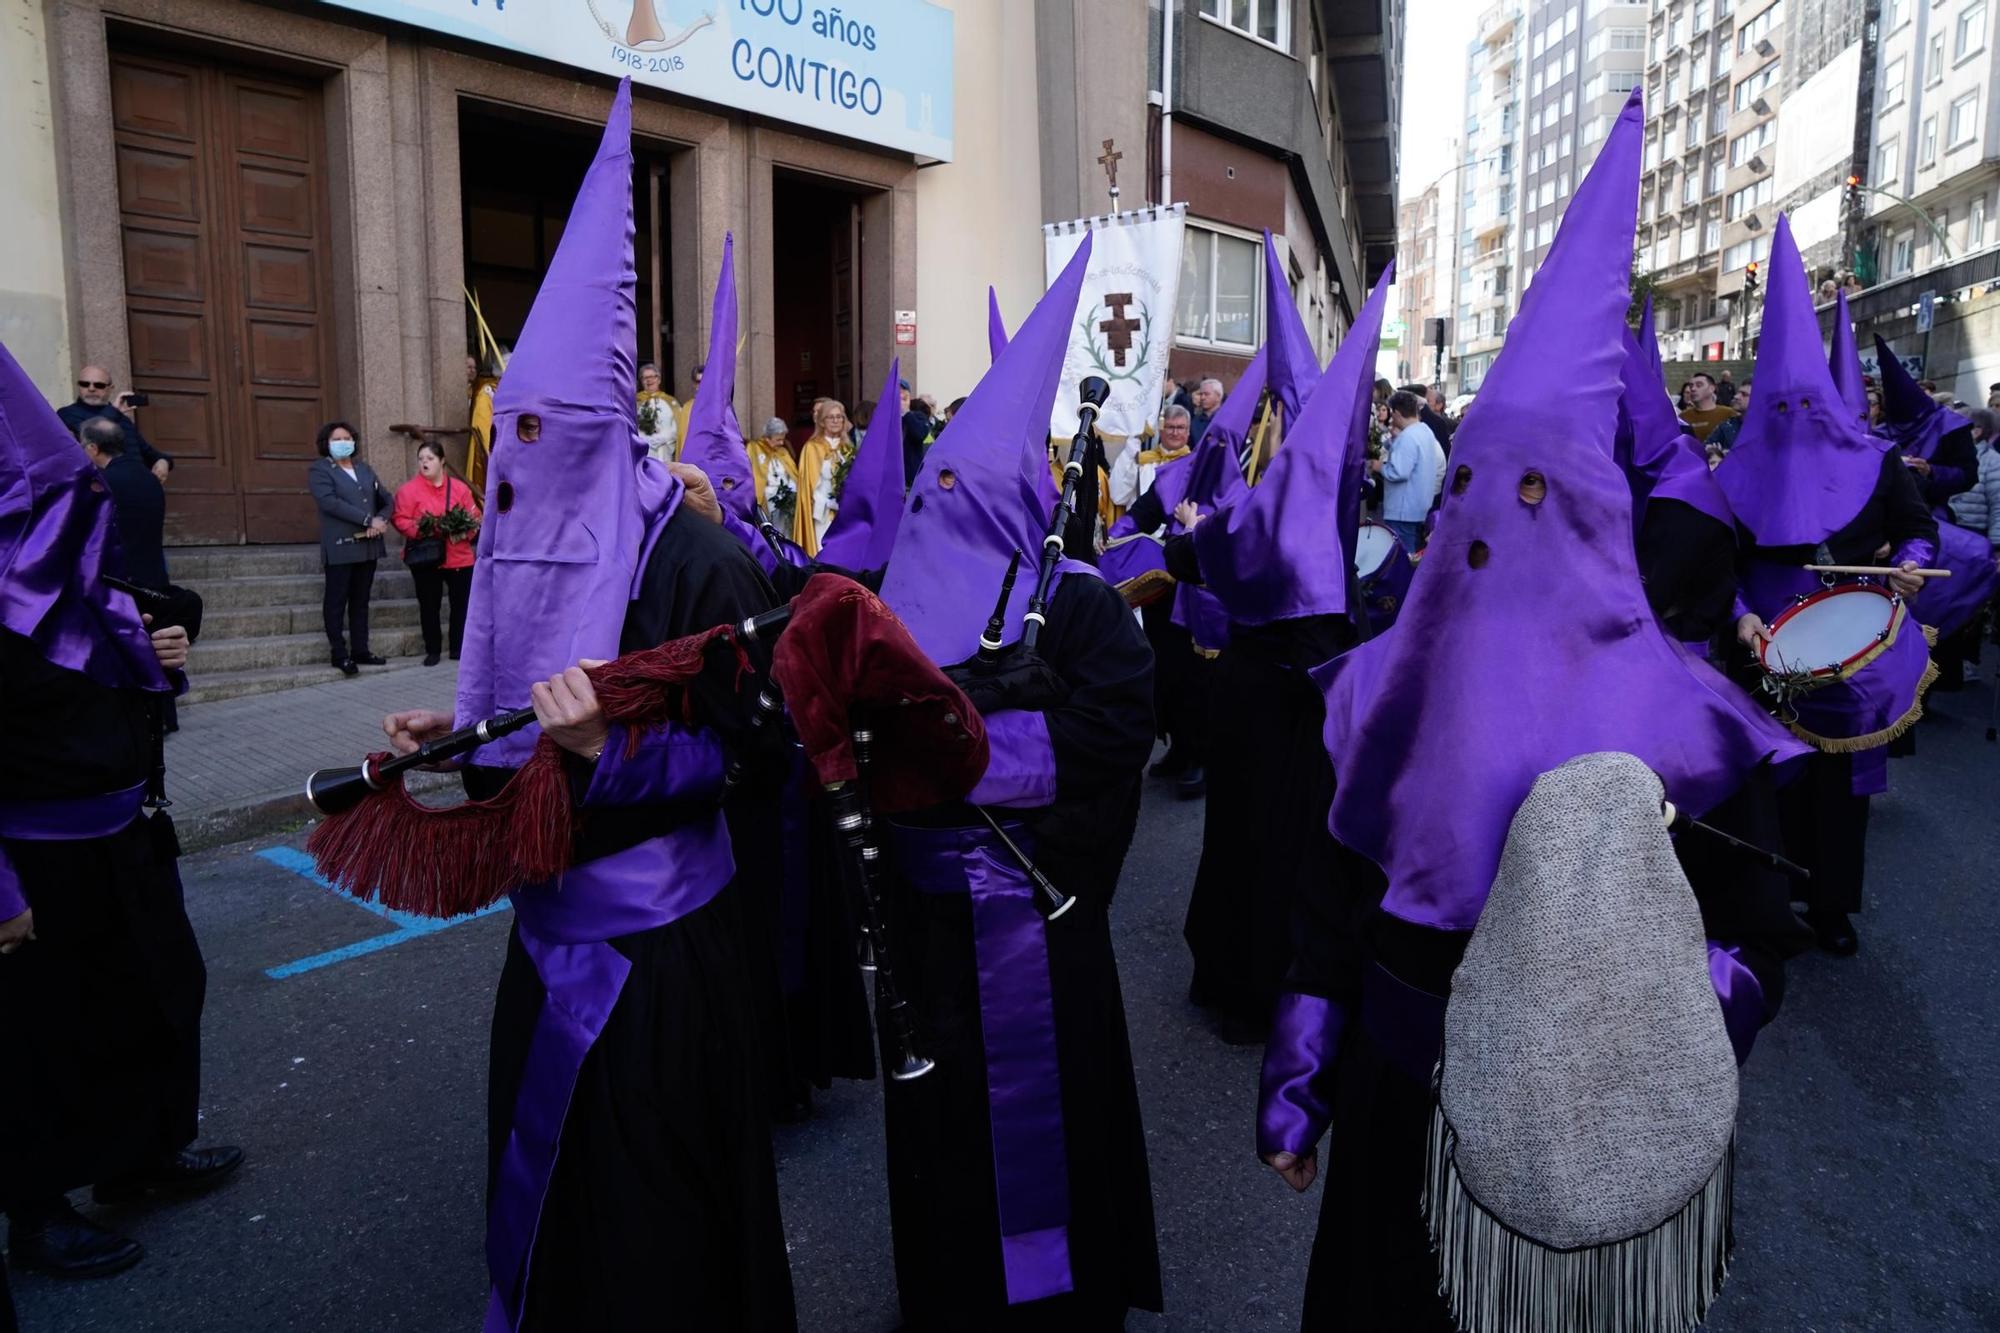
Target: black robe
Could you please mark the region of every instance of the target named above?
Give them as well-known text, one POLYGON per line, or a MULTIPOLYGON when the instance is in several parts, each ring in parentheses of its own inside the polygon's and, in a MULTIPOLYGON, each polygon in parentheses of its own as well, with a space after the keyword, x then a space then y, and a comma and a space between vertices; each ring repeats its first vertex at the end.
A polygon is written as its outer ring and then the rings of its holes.
MULTIPOLYGON (((1190 632, 1172 621, 1174 598, 1167 597, 1145 606, 1141 611, 1142 627, 1155 655, 1154 698, 1157 731, 1168 740, 1173 754, 1188 764, 1205 765, 1214 659, 1198 651, 1190 632)), ((1127 511, 1143 533, 1163 528, 1167 519, 1161 499, 1150 489, 1127 511)))
MULTIPOLYGON (((1230 641, 1215 661, 1208 735, 1208 786, 1202 851, 1183 932, 1195 964, 1190 998, 1238 1020, 1259 1025, 1266 1022, 1292 960, 1292 925, 1300 891, 1332 874, 1333 841, 1326 828, 1334 778, 1323 744, 1324 700, 1307 671, 1336 657, 1357 642, 1355 627, 1346 615, 1320 615, 1250 627, 1232 624, 1230 641)), ((1168 544, 1169 571, 1183 582, 1199 581, 1191 540, 1179 539, 1168 544)))
MULTIPOLYGON (((34 913, 36 938, 0 962, 0 1161, 0 1208, 29 1204, 153 1164, 196 1138, 205 966, 183 902, 173 821, 163 812, 140 816, 112 836, 70 841, 5 841, 4 848, 34 913)), ((0 632, 0 801, 78 798, 126 789, 150 777, 155 754, 149 713, 160 701, 139 691, 106 688, 80 673, 50 665, 29 639, 0 632)))
MULTIPOLYGON (((1109 912, 1117 877, 1137 824, 1141 770, 1152 745, 1150 654, 1123 598, 1095 577, 1078 573, 1058 584, 1038 651, 1072 688, 1069 700, 1046 714, 1058 772, 1055 804, 1023 815, 1036 844, 1035 860, 1057 885, 1080 901, 1046 929, 1071 1212, 1069 1233, 1075 1290, 1061 1297, 1012 1307, 1006 1305, 970 898, 924 893, 899 879, 891 908, 899 980, 917 1013, 924 1051, 939 1067, 918 1081, 887 1084, 886 1107, 891 1213, 900 1300, 910 1330, 1120 1328, 1127 1308, 1161 1309, 1161 1281, 1143 1129, 1110 932, 1109 912)), ((975 822, 963 807, 946 807, 898 822, 955 828, 975 822)))
MULTIPOLYGON (((771 1088, 770 1039, 779 1029, 770 937, 740 875, 711 901, 674 922, 609 941, 633 966, 603 1032, 584 1060, 566 1119, 529 1270, 524 1330, 667 1328, 695 1330, 790 1330, 796 1322, 768 1125, 771 1088)), ((682 508, 658 541, 623 629, 622 652, 758 614, 775 602, 770 586, 742 546, 720 527, 682 508)), ((493 1017, 489 1096, 489 1183, 507 1141, 530 1043, 546 991, 515 930, 510 938, 493 1017)), ((679 821, 712 816, 712 804, 607 808, 587 815, 578 833, 578 860, 596 859, 668 831, 679 821)), ((736 692, 734 660, 718 648, 695 690, 695 714, 729 736, 741 730, 747 707, 736 692)), ((474 769, 466 780, 473 795, 488 795, 503 775, 474 769)))

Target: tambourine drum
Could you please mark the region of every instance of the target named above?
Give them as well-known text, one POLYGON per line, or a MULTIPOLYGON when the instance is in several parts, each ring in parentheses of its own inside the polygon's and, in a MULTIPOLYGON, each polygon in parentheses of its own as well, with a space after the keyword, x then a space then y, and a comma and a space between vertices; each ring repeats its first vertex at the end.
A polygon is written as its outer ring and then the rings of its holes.
POLYGON ((1758 646, 1759 664, 1769 673, 1803 680, 1807 688, 1852 678, 1895 644, 1909 613, 1902 598, 1880 586, 1862 584, 1833 587, 1807 596, 1775 618, 1769 627, 1770 638, 1758 646))
POLYGON ((1392 530, 1383 525, 1364 521, 1358 531, 1354 554, 1354 565, 1357 576, 1365 580, 1375 575, 1390 558, 1400 544, 1392 530))

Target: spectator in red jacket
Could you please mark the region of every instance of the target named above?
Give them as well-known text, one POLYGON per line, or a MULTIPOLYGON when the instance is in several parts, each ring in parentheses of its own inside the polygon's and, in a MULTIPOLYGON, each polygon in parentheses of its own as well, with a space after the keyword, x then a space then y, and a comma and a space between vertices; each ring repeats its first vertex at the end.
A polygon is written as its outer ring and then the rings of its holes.
POLYGON ((418 471, 395 494, 392 522, 406 539, 404 555, 415 582, 427 667, 439 664, 444 641, 439 620, 444 590, 450 590, 449 651, 455 661, 461 656, 481 508, 475 490, 446 466, 442 445, 428 440, 418 448, 418 471))

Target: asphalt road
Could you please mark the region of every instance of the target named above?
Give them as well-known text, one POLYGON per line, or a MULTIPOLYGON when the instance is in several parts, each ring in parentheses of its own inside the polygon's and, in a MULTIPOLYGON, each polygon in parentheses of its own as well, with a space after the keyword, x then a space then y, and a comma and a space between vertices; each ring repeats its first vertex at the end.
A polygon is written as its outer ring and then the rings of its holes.
MULTIPOLYGON (((164 1208, 96 1211, 149 1247, 146 1263, 115 1280, 71 1286, 17 1273, 16 1294, 29 1333, 150 1333, 474 1329, 483 1313, 482 1186, 485 1024, 507 924, 505 913, 420 934, 342 900, 293 869, 297 839, 276 839, 194 857, 185 864, 189 906, 209 962, 204 1136, 245 1146, 250 1160, 238 1177, 213 1195, 164 1208)), ((1743 1083, 1737 1260, 1711 1328, 1729 1333, 1835 1329, 2000 1330, 2000 1165, 1993 1146, 2000 1117, 2000 969, 1996 964, 2000 749, 1982 741, 1988 695, 1983 691, 1936 698, 1916 758, 1896 761, 1893 793, 1876 801, 1862 955, 1849 961, 1813 956, 1796 963, 1784 1015, 1761 1037, 1743 1083)), ((1319 1193, 1299 1199, 1252 1159, 1250 1130, 1259 1051, 1227 1043, 1184 998, 1189 969, 1178 931, 1200 836, 1199 809, 1153 787, 1117 905, 1121 965, 1145 1114, 1167 1285, 1167 1316, 1134 1316, 1133 1330, 1293 1330, 1319 1193)), ((777 1146, 801 1326, 816 1333, 873 1333, 895 1327, 876 1090, 850 1083, 823 1097, 813 1122, 780 1132, 777 1146)))

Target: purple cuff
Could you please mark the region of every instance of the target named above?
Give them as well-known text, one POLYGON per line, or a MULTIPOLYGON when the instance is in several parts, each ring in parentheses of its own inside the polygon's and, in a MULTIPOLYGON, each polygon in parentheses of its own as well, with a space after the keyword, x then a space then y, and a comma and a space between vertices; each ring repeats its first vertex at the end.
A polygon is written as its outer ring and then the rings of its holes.
POLYGON ((620 724, 611 727, 602 753, 595 766, 582 804, 587 808, 655 804, 711 796, 722 790, 725 766, 720 744, 710 731, 668 724, 635 733, 620 724))
POLYGON ((1752 608, 1748 605, 1739 591, 1732 600, 1732 637, 1736 625, 1746 616, 1752 614, 1752 608))
POLYGON ((1330 1124, 1333 1067, 1346 1017, 1345 1008, 1328 998, 1288 992, 1278 998, 1263 1061, 1257 1122, 1257 1150, 1261 1158, 1284 1151, 1301 1157, 1311 1152, 1330 1124))
POLYGON ((1056 796, 1056 765, 1045 713, 1036 711, 1008 709, 985 715, 990 757, 986 771, 967 799, 973 804, 1013 808, 1033 808, 1052 804, 1056 796))
POLYGON ((1739 1066, 1746 1062, 1765 1017, 1765 1004, 1763 988, 1753 972, 1741 961, 1739 947, 1709 940, 1707 946, 1710 978, 1720 1005, 1726 1029, 1739 1066))
POLYGON ((29 906, 18 875, 13 868, 4 848, 0 846, 0 922, 9 921, 27 911, 29 906))
POLYGON ((1915 538, 1903 543, 1891 558, 1890 564, 1899 565, 1905 561, 1913 561, 1921 568, 1931 567, 1937 553, 1937 547, 1933 542, 1920 538, 1915 538))

